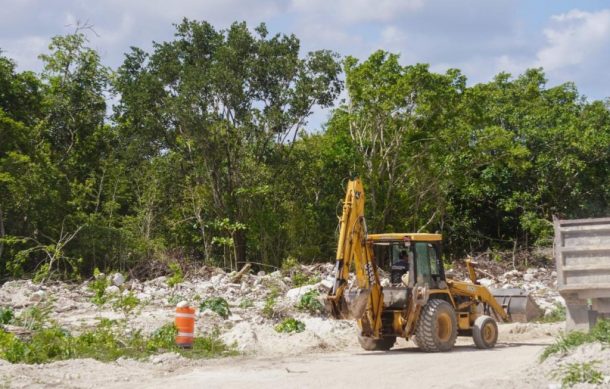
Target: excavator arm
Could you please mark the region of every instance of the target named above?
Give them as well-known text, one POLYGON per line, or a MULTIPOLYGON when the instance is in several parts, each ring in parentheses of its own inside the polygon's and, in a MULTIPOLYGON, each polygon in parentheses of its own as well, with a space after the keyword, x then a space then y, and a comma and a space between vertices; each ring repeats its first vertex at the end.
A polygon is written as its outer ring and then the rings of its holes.
POLYGON ((469 297, 471 302, 479 302, 489 305, 497 316, 506 322, 510 320, 509 316, 503 307, 497 301, 491 292, 485 287, 480 285, 476 275, 475 266, 478 264, 470 259, 466 259, 466 265, 471 283, 451 280, 447 282, 449 286, 450 290, 453 295, 457 295, 469 297))
POLYGON ((324 300, 328 311, 335 319, 357 319, 364 336, 376 338, 380 337, 381 315, 383 308, 383 296, 377 269, 370 246, 366 242, 367 232, 364 211, 365 196, 362 184, 359 178, 348 182, 339 228, 339 235, 334 273, 335 278, 333 287, 324 300), (348 282, 351 268, 355 269, 356 283, 352 288, 348 290, 348 282))

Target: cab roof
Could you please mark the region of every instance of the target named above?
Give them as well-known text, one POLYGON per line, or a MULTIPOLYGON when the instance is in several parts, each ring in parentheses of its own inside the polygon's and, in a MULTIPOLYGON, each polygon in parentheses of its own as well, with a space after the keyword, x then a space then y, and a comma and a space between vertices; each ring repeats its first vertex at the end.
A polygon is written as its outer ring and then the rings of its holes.
POLYGON ((429 242, 438 241, 442 241, 442 234, 418 233, 385 233, 383 234, 370 234, 367 236, 367 240, 375 242, 376 241, 402 241, 406 238, 412 241, 422 241, 429 242))

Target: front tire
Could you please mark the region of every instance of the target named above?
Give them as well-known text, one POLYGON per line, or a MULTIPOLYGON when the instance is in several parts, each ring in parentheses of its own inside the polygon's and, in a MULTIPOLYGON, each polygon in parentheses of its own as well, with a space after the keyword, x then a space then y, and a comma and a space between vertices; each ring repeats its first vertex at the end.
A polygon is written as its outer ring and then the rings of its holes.
POLYGON ((420 315, 415 333, 416 343, 422 351, 429 352, 435 352, 450 351, 453 347, 456 341, 457 335, 457 321, 454 308, 450 304, 443 300, 437 299, 431 299, 423 308, 420 315))
POLYGON ((376 339, 369 337, 358 335, 358 340, 361 346, 364 350, 371 351, 386 351, 391 349, 395 343, 396 340, 396 336, 390 336, 384 337, 380 339, 376 339))
POLYGON ((489 349, 494 347, 497 341, 498 337, 498 329, 496 321, 492 318, 488 316, 479 316, 475 321, 472 330, 472 334, 474 342, 476 347, 480 349, 489 349))

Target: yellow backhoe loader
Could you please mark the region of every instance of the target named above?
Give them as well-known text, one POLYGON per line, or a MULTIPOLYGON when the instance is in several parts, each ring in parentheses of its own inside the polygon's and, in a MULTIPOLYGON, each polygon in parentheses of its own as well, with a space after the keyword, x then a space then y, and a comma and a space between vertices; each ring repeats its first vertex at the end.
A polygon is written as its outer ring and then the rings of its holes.
MULTIPOLYGON (((457 281, 446 277, 441 257, 442 236, 438 234, 416 233, 402 233, 368 234, 364 212, 365 195, 361 181, 357 179, 348 183, 340 224, 335 270, 335 279, 333 287, 324 299, 326 307, 332 317, 339 319, 356 319, 359 327, 358 341, 365 350, 389 350, 394 344, 397 337, 412 338, 423 351, 430 352, 448 351, 452 349, 458 336, 472 336, 476 347, 483 349, 495 347, 498 336, 497 320, 510 321, 510 316, 488 289, 477 282, 473 261, 467 261, 470 281, 457 281), (378 266, 390 269, 390 286, 381 287, 378 266), (355 273, 355 284, 349 287, 348 281, 352 268, 355 273)), ((516 304, 518 310, 522 304, 516 304)))

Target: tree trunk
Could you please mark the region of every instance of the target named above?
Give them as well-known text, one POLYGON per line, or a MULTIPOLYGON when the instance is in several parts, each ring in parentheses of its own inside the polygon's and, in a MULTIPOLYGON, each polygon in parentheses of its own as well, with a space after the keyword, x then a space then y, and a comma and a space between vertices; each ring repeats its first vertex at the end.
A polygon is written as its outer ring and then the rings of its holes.
MULTIPOLYGON (((3 216, 3 212, 1 206, 0 208, 0 239, 4 238, 5 236, 5 230, 3 216)), ((4 247, 4 245, 3 241, 0 240, 0 260, 2 257, 4 247)))
POLYGON ((236 260, 236 268, 240 268, 245 265, 247 261, 246 254, 246 231, 242 230, 237 230, 234 234, 235 255, 236 255, 235 262, 236 260))

